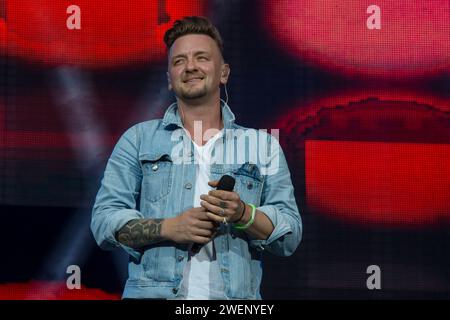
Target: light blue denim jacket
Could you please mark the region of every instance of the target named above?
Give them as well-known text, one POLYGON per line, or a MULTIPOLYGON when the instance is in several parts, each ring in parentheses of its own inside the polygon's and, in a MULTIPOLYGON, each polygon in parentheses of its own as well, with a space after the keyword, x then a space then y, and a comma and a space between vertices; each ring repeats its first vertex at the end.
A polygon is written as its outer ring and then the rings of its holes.
MULTIPOLYGON (((165 241, 137 250, 123 245, 115 239, 115 235, 129 220, 147 218, 168 218, 176 216, 192 207, 195 188, 196 165, 194 161, 192 141, 183 129, 176 103, 170 106, 162 119, 147 121, 133 126, 124 133, 116 145, 108 161, 92 212, 91 229, 96 241, 101 248, 108 250, 121 247, 129 253, 128 277, 122 298, 176 298, 188 256, 187 245, 165 241)), ((214 239, 216 253, 224 283, 226 297, 230 299, 261 299, 260 286, 262 275, 262 252, 267 251, 279 256, 289 256, 295 251, 302 237, 302 224, 294 196, 294 192, 287 163, 277 139, 263 130, 247 129, 235 124, 235 118, 227 104, 222 101, 221 106, 225 133, 215 148, 216 161, 211 164, 211 180, 218 180, 224 174, 232 175, 236 180, 235 190, 243 201, 253 204, 268 216, 275 228, 267 240, 254 240, 245 232, 234 229, 230 224, 221 226, 220 232, 214 239), (268 141, 272 149, 271 156, 259 147, 268 141), (238 138, 247 135, 257 139, 247 138, 247 143, 243 145, 238 138)))

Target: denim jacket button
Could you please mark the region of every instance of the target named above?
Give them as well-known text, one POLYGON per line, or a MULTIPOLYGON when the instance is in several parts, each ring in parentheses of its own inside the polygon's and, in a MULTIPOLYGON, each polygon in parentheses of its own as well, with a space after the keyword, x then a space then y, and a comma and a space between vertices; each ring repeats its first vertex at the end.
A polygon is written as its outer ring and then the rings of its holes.
POLYGON ((173 294, 177 294, 178 290, 177 288, 172 288, 172 290, 173 294))
POLYGON ((192 188, 192 184, 190 183, 186 183, 185 186, 186 189, 191 189, 192 188))
POLYGON ((158 166, 159 165, 155 164, 152 166, 152 170, 154 171, 158 170, 158 166))
POLYGON ((181 261, 185 258, 184 257, 180 255, 180 256, 177 257, 178 262, 179 261, 181 261))
POLYGON ((253 187, 253 183, 249 182, 248 181, 247 187, 250 191, 253 187))

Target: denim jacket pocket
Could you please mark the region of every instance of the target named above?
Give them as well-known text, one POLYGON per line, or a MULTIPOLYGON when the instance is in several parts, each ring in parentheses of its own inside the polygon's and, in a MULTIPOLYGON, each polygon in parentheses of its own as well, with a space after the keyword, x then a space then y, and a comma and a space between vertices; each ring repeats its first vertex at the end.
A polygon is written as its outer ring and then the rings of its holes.
POLYGON ((236 179, 235 191, 240 195, 241 199, 245 202, 254 204, 255 206, 259 206, 261 199, 262 188, 264 181, 264 177, 260 173, 260 171, 257 165, 246 162, 239 166, 233 168, 232 172, 236 179))
POLYGON ((145 199, 151 202, 156 202, 168 195, 171 189, 172 181, 172 174, 173 164, 170 155, 166 154, 144 154, 139 156, 143 174, 142 187, 142 192, 144 195, 145 199))

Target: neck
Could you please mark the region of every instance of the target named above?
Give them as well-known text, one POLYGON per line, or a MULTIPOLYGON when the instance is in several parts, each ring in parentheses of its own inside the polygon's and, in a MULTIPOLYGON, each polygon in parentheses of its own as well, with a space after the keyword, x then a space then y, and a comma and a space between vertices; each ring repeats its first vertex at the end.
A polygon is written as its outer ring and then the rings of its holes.
POLYGON ((215 133, 212 129, 221 130, 223 127, 220 103, 220 99, 217 99, 208 103, 192 103, 179 99, 178 100, 178 106, 180 110, 180 116, 184 127, 190 134, 198 145, 203 145, 211 137, 210 133, 215 133))

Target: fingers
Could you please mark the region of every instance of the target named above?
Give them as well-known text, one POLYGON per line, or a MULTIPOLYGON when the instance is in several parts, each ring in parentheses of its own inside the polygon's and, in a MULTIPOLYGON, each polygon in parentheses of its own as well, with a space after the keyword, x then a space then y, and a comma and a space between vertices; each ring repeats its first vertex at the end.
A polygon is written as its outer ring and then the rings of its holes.
POLYGON ((176 236, 175 235, 174 241, 178 243, 195 242, 200 244, 204 244, 210 241, 214 236, 217 232, 218 224, 210 219, 205 208, 201 207, 196 207, 189 209, 176 218, 177 224, 177 231, 175 232, 176 236))
POLYGON ((239 195, 235 192, 234 191, 216 190, 210 190, 208 193, 208 195, 218 198, 222 200, 229 201, 235 201, 239 199, 239 195))
POLYGON ((196 216, 201 216, 201 213, 205 213, 206 211, 206 209, 200 206, 201 207, 194 207, 189 210, 188 211, 192 213, 196 216))
POLYGON ((203 201, 200 202, 201 206, 205 208, 208 211, 212 212, 221 216, 225 215, 230 216, 234 215, 240 207, 240 202, 238 197, 238 201, 224 201, 221 199, 212 196, 206 195, 201 195, 200 197, 203 201))
POLYGON ((206 229, 198 228, 193 232, 194 236, 198 236, 211 238, 215 230, 210 229, 206 229))
POLYGON ((187 216, 186 225, 193 229, 195 231, 199 229, 212 230, 213 230, 218 227, 206 214, 207 212, 205 208, 201 207, 200 206, 201 210, 198 210, 200 208, 193 208, 197 210, 192 210, 187 214, 187 216))
POLYGON ((224 209, 229 208, 233 204, 228 201, 225 201, 216 197, 211 196, 207 195, 201 195, 200 198, 202 200, 219 207, 224 209))
POLYGON ((192 238, 192 242, 201 244, 205 244, 209 242, 211 239, 211 237, 195 236, 192 238))
POLYGON ((220 227, 220 224, 214 221, 212 221, 210 217, 206 214, 207 212, 205 208, 201 207, 202 208, 193 208, 187 212, 187 218, 185 226, 185 230, 189 236, 190 241, 192 241, 192 237, 199 236, 207 237, 212 238, 217 232, 220 227))
POLYGON ((204 212, 203 211, 201 215, 197 216, 196 215, 196 219, 198 219, 198 221, 205 222, 210 222, 210 220, 208 216, 205 214, 207 213, 206 208, 204 212))
MULTIPOLYGON (((224 209, 218 206, 212 204, 206 201, 201 201, 201 205, 208 211, 220 216, 224 216, 230 213, 229 210, 230 209, 224 209)), ((204 214, 208 217, 209 217, 208 212, 207 212, 204 214)))
POLYGON ((209 217, 205 215, 205 219, 206 217, 207 221, 198 221, 195 225, 195 227, 208 230, 212 230, 218 227, 211 221, 209 217))
MULTIPOLYGON (((206 214, 210 220, 215 221, 217 223, 224 223, 225 221, 224 219, 225 217, 217 215, 211 212, 207 212, 206 214)), ((227 222, 229 222, 228 220, 227 222)))
POLYGON ((209 221, 208 215, 207 217, 206 215, 206 211, 207 211, 205 208, 201 206, 201 207, 192 208, 190 211, 190 216, 198 220, 205 221, 209 221))
POLYGON ((215 223, 214 223, 209 220, 209 222, 205 222, 203 221, 197 224, 196 227, 191 230, 192 238, 194 242, 205 243, 211 240, 218 233, 219 225, 215 223), (199 242, 199 241, 203 241, 204 242, 199 242))
POLYGON ((218 182, 220 181, 216 180, 212 180, 214 181, 210 181, 209 180, 208 185, 215 188, 218 186, 218 182))

